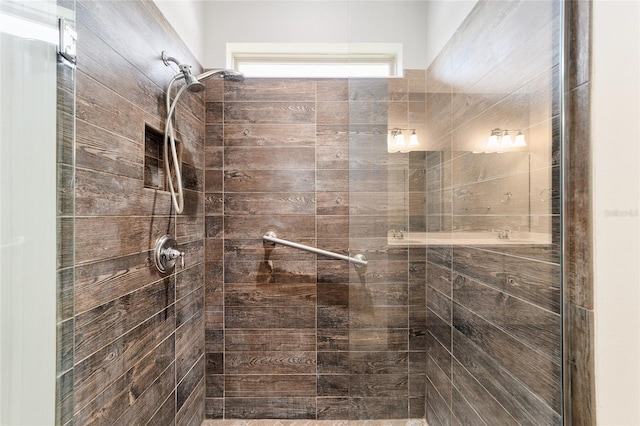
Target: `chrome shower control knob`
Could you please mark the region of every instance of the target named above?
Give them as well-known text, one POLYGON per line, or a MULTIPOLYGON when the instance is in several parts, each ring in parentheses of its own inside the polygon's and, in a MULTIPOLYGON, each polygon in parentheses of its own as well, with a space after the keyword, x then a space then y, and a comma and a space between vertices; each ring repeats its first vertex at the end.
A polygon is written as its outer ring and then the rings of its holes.
POLYGON ((170 260, 176 260, 179 256, 181 259, 181 268, 184 269, 184 255, 185 253, 178 250, 171 248, 169 248, 164 251, 162 255, 166 258, 170 260))
POLYGON ((175 265, 178 258, 181 258, 181 266, 184 270, 184 252, 179 251, 177 248, 177 242, 172 236, 167 234, 161 237, 157 240, 154 255, 156 266, 161 273, 171 273, 175 269, 175 265))

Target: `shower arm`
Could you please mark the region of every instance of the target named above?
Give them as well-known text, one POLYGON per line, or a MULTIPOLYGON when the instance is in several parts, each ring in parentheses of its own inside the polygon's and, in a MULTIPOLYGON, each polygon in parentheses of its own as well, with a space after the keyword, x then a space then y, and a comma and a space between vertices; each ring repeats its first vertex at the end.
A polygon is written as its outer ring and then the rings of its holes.
POLYGON ((161 58, 166 66, 170 66, 170 63, 168 62, 172 62, 174 63, 179 66, 180 68, 181 64, 176 58, 166 55, 168 54, 164 51, 163 50, 161 57, 161 58))
POLYGON ((173 79, 185 79, 186 81, 187 75, 191 75, 191 70, 192 66, 186 63, 182 63, 177 59, 175 57, 169 56, 167 54, 164 50, 161 55, 161 58, 165 66, 170 66, 172 61, 174 63, 178 66, 179 72, 183 74, 177 76, 173 79))

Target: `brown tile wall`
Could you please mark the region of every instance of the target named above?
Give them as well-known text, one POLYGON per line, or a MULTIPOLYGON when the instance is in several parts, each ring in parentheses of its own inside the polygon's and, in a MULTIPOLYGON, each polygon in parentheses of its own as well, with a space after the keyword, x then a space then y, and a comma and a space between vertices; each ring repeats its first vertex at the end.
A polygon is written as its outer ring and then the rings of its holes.
MULTIPOLYGON (((393 204, 388 195, 390 182, 403 181, 408 171, 408 155, 389 155, 386 151, 386 132, 391 101, 402 103, 404 117, 408 117, 411 78, 391 80, 250 79, 242 83, 207 81, 205 164, 206 282, 206 414, 208 418, 296 418, 319 419, 405 418, 411 413, 420 418, 424 412, 424 285, 419 282, 424 270, 424 256, 409 267, 407 249, 388 250, 387 237, 389 226, 408 227, 405 203, 393 204), (279 237, 345 254, 365 253, 371 261, 366 273, 358 273, 352 265, 295 249, 264 246, 260 236, 272 229, 279 237), (409 286, 408 273, 415 278, 409 286)), ((424 93, 424 84, 414 91, 424 93)))
POLYGON ((431 426, 459 424, 515 424, 560 425, 562 406, 560 286, 559 155, 558 50, 553 38, 559 35, 558 6, 539 2, 490 2, 479 2, 427 71, 427 127, 430 150, 426 157, 426 226, 429 231, 485 231, 493 228, 552 233, 552 244, 545 246, 509 245, 471 246, 428 246, 427 251, 426 283, 427 343, 426 420, 431 426), (527 151, 497 154, 474 154, 474 141, 487 141, 491 128, 523 129, 528 145, 527 151))
POLYGON ((565 342, 568 354, 566 376, 568 387, 565 398, 566 402, 568 424, 583 425, 596 425, 594 345, 593 252, 592 187, 592 146, 590 130, 591 106, 590 102, 591 80, 591 1, 566 1, 567 13, 566 24, 570 35, 566 40, 568 81, 564 96, 568 106, 567 135, 565 154, 565 213, 564 229, 566 235, 564 304, 566 329, 565 342))
POLYGON ((165 120, 164 91, 175 71, 163 65, 159 53, 165 49, 172 55, 197 65, 195 60, 152 2, 105 2, 77 1, 78 61, 76 76, 76 121, 75 168, 63 169, 63 173, 75 173, 75 203, 70 205, 63 231, 72 230, 75 252, 62 258, 73 283, 73 304, 62 310, 69 325, 69 357, 73 365, 68 371, 69 403, 64 405, 61 423, 72 420, 74 424, 162 424, 199 425, 204 417, 204 248, 204 173, 205 107, 203 95, 185 94, 177 113, 177 136, 183 143, 183 169, 185 173, 185 213, 176 217, 173 213, 168 193, 144 187, 145 126, 163 130, 165 120), (161 275, 154 266, 153 251, 156 239, 166 233, 174 235, 186 256, 186 268, 169 275, 161 275))
POLYGON ((425 325, 422 308, 414 308, 416 288, 409 286, 409 276, 416 277, 423 268, 413 267, 407 248, 389 246, 387 240, 390 229, 409 229, 408 178, 410 171, 408 154, 387 154, 386 131, 388 127, 406 128, 420 119, 412 118, 412 110, 416 114, 424 110, 424 71, 406 70, 404 79, 392 80, 361 80, 353 79, 349 81, 349 116, 350 126, 349 151, 350 175, 349 179, 350 203, 349 233, 352 252, 365 252, 370 262, 366 272, 351 270, 349 304, 349 357, 351 362, 350 419, 389 418, 407 418, 411 415, 422 417, 424 389, 421 385, 421 368, 424 357, 424 337, 425 325))
MULTIPOLYGON (((78 1, 79 58, 77 84, 75 167, 71 146, 59 145, 59 232, 63 250, 59 251, 59 362, 60 423, 101 423, 200 424, 201 418, 304 418, 333 419, 426 417, 430 424, 560 423, 558 212, 557 98, 523 96, 557 77, 557 58, 542 63, 536 31, 558 27, 521 3, 481 2, 428 72, 410 70, 403 80, 269 80, 234 83, 208 82, 206 96, 189 95, 178 115, 178 135, 185 143, 183 160, 188 171, 187 213, 174 220, 167 193, 143 188, 144 126, 163 128, 163 91, 173 72, 164 66, 148 67, 162 50, 196 63, 151 2, 110 2, 78 1), (478 184, 478 162, 455 145, 510 106, 528 116, 527 139, 547 138, 549 149, 535 152, 530 163, 554 188, 548 203, 509 224, 511 228, 546 223, 555 235, 552 247, 432 247, 425 249, 388 248, 388 229, 435 230, 486 228, 485 217, 474 223, 456 208, 455 192, 478 184), (262 245, 261 234, 274 229, 280 237, 344 253, 366 252, 371 266, 361 275, 345 263, 278 246, 274 249, 262 245), (169 277, 158 276, 149 258, 156 237, 167 232, 175 233, 187 255, 187 268, 169 277), (386 126, 413 127, 433 145, 433 153, 386 154, 386 126), (537 25, 506 38, 520 16, 537 25), (504 63, 529 64, 503 75, 504 63), (481 49, 500 39, 500 49, 490 54, 481 49), (498 87, 492 96, 477 87, 498 87), (526 49, 503 41, 529 42, 526 49), (485 74, 469 77, 471 69, 485 74), (123 35, 122 28, 137 28, 123 35)), ((579 350, 573 358, 574 378, 592 365, 591 336, 593 317, 588 280, 574 280, 571 343, 579 350)), ((588 78, 570 87, 575 111, 588 111, 588 78)), ((592 407, 592 379, 574 381, 574 393, 592 407)), ((576 64, 584 77, 584 43, 579 45, 576 64)), ((71 123, 73 109, 63 103, 61 122, 71 123)), ((586 425, 593 421, 593 410, 579 410, 586 425)), ((575 17, 588 21, 588 9, 580 8, 575 17)), ((482 175, 484 179, 502 190, 498 178, 482 175)))

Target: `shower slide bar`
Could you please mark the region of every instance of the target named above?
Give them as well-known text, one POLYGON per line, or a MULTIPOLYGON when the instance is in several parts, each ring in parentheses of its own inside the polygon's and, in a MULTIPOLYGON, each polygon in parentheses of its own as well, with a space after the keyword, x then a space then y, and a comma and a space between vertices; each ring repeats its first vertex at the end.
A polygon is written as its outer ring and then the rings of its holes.
POLYGON ((347 261, 354 264, 355 268, 361 268, 366 267, 368 263, 366 258, 363 254, 358 254, 352 257, 328 251, 278 238, 275 232, 269 231, 263 235, 263 241, 268 244, 273 245, 278 244, 326 256, 333 258, 347 261))

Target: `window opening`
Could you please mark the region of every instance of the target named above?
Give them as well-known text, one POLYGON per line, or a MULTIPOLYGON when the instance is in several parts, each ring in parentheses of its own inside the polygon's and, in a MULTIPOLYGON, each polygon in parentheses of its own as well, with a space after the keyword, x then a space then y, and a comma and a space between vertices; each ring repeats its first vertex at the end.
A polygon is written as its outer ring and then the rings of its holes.
POLYGON ((356 44, 342 43, 297 44, 279 43, 227 43, 227 66, 241 72, 249 77, 308 78, 347 78, 351 77, 376 78, 402 77, 402 45, 397 43, 360 43, 356 44))

